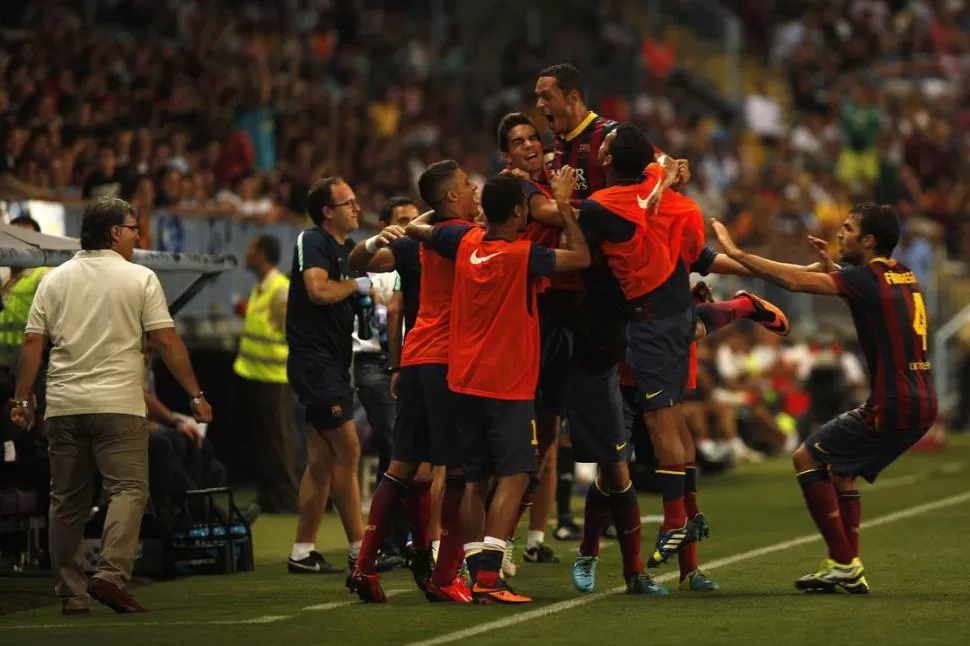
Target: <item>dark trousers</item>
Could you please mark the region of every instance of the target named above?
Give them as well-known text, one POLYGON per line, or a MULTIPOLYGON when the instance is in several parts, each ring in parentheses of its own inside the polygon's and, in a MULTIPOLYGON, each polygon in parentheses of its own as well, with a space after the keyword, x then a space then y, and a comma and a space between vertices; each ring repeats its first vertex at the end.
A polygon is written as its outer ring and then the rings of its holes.
POLYGON ((263 510, 269 513, 295 511, 297 504, 297 485, 293 470, 292 443, 290 433, 292 418, 292 397, 289 385, 254 381, 237 377, 235 402, 238 413, 236 427, 252 442, 258 459, 256 464, 257 468, 258 503, 263 510))

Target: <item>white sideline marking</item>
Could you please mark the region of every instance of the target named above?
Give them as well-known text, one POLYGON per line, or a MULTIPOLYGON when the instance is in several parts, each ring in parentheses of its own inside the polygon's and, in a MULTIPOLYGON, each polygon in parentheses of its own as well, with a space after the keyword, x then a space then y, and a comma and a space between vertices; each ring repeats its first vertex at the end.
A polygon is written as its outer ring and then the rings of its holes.
MULTIPOLYGON (((356 597, 355 599, 350 601, 332 602, 307 606, 301 609, 305 611, 325 611, 356 604, 363 603, 356 597)), ((404 588, 402 589, 392 589, 385 592, 386 596, 390 597, 413 590, 410 588, 404 588)))
MULTIPOLYGON (((620 586, 605 592, 594 593, 551 604, 547 606, 469 628, 453 632, 423 641, 413 642, 407 646, 430 646, 453 642, 512 626, 593 602, 625 591, 625 586, 620 586)), ((933 502, 918 505, 878 517, 861 524, 861 528, 871 528, 909 518, 939 509, 970 501, 970 491, 933 502)), ((820 535, 812 534, 777 543, 706 563, 702 567, 713 569, 720 568, 821 540, 820 535)), ((679 572, 672 572, 654 578, 659 582, 668 581, 679 577, 679 572)))

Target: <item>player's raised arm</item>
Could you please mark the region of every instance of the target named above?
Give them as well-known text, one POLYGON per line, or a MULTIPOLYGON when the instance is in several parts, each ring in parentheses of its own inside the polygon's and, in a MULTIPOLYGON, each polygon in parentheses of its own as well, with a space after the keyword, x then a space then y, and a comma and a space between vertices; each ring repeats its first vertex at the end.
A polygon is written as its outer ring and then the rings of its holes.
POLYGON ((838 295, 838 288, 832 277, 828 274, 806 271, 803 267, 777 262, 747 253, 737 247, 725 226, 716 219, 712 219, 712 226, 717 237, 727 256, 741 265, 753 275, 777 284, 790 291, 814 293, 826 295, 838 295))
POLYGON ((401 226, 389 225, 382 230, 376 235, 356 245, 349 255, 347 264, 356 271, 379 272, 389 272, 395 270, 395 258, 393 253, 388 247, 392 242, 406 236, 405 230, 401 226))
POLYGON ((552 179, 552 187, 559 213, 563 223, 565 249, 559 249, 555 250, 556 261, 555 272, 562 272, 575 271, 587 268, 591 262, 591 256, 586 239, 578 224, 575 212, 570 203, 570 199, 575 189, 577 181, 576 171, 567 165, 552 179))

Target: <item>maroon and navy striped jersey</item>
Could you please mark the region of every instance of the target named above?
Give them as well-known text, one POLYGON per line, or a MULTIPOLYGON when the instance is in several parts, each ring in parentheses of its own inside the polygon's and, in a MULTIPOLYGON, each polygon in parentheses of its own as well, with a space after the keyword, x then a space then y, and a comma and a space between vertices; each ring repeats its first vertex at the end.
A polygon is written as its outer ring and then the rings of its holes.
POLYGON ((605 137, 617 127, 618 123, 602 117, 591 111, 583 121, 574 130, 563 137, 556 137, 554 148, 554 168, 558 170, 567 164, 578 171, 577 185, 573 198, 574 206, 578 206, 578 202, 587 199, 593 192, 606 188, 605 175, 597 160, 599 149, 605 137))
POLYGON ((937 400, 928 353, 928 321, 924 299, 914 274, 910 269, 893 259, 875 258, 866 266, 845 268, 832 274, 840 296, 846 299, 867 364, 872 394, 862 409, 871 417, 874 427, 885 429, 926 429, 932 425, 937 415, 937 400))

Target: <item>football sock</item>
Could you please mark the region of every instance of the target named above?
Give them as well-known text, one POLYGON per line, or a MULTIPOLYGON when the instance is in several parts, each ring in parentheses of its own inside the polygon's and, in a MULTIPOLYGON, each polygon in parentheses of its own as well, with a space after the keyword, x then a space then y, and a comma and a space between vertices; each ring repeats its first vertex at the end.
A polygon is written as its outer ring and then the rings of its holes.
POLYGON ((573 523, 573 515, 571 509, 571 502, 574 479, 575 464, 572 447, 564 447, 560 445, 557 454, 557 478, 556 501, 558 524, 561 525, 573 523))
POLYGON ((303 560, 308 557, 315 547, 313 543, 294 543, 291 552, 290 558, 295 561, 303 560))
POLYGON ((499 579, 499 574, 506 546, 506 541, 495 537, 485 536, 484 545, 481 555, 480 565, 476 578, 476 583, 486 587, 494 587, 498 585, 499 579))
POLYGON ((580 546, 580 554, 586 556, 598 556, 600 547, 600 538, 603 528, 608 524, 611 512, 610 497, 601 490, 597 479, 590 487, 586 496, 584 515, 585 520, 583 528, 583 534, 580 546))
POLYGON ((465 561, 469 571, 470 579, 475 582, 480 567, 482 555, 484 548, 484 543, 476 541, 464 544, 464 551, 465 561))
POLYGON ((454 580, 464 556, 464 547, 461 540, 460 509, 465 487, 465 480, 463 476, 448 476, 442 501, 441 516, 441 538, 440 547, 432 576, 432 582, 440 586, 447 586, 454 580))
POLYGON ((838 492, 838 497, 840 513, 844 529, 852 552, 855 557, 860 556, 859 551, 860 535, 859 528, 861 520, 861 493, 857 490, 838 492))
POLYGON ((544 542, 544 532, 536 530, 529 530, 527 537, 527 548, 536 548, 544 542))
MULTIPOLYGON (((696 479, 697 473, 696 464, 692 462, 687 462, 685 469, 685 506, 687 517, 692 518, 700 512, 697 502, 696 491, 696 479)), ((678 554, 681 580, 698 568, 697 557, 697 543, 691 543, 678 554)))
POLYGON ((377 555, 392 521, 393 513, 399 502, 408 490, 408 484, 396 478, 385 473, 373 495, 363 537, 357 558, 357 567, 363 574, 374 574, 377 555))
POLYGON ((623 563, 623 576, 626 581, 643 571, 643 565, 640 557, 641 537, 641 530, 640 511, 636 494, 631 481, 623 492, 611 492, 609 502, 620 545, 623 563))
POLYGON ((686 473, 684 464, 677 464, 673 465, 662 465, 656 471, 657 481, 663 501, 664 516, 663 531, 667 531, 684 527, 686 522, 685 493, 685 485, 686 473))
POLYGON ((402 505, 411 527, 413 548, 420 551, 429 551, 431 546, 430 527, 431 497, 431 483, 427 481, 412 481, 402 496, 402 505))
POLYGON ((828 472, 823 468, 806 470, 796 475, 810 513, 827 545, 830 558, 840 564, 849 564, 854 557, 842 521, 836 492, 830 481, 828 472))
POLYGON ((717 330, 728 325, 741 318, 745 318, 755 312, 755 307, 751 299, 744 297, 738 297, 731 300, 700 304, 695 307, 697 316, 704 324, 708 336, 717 330))

